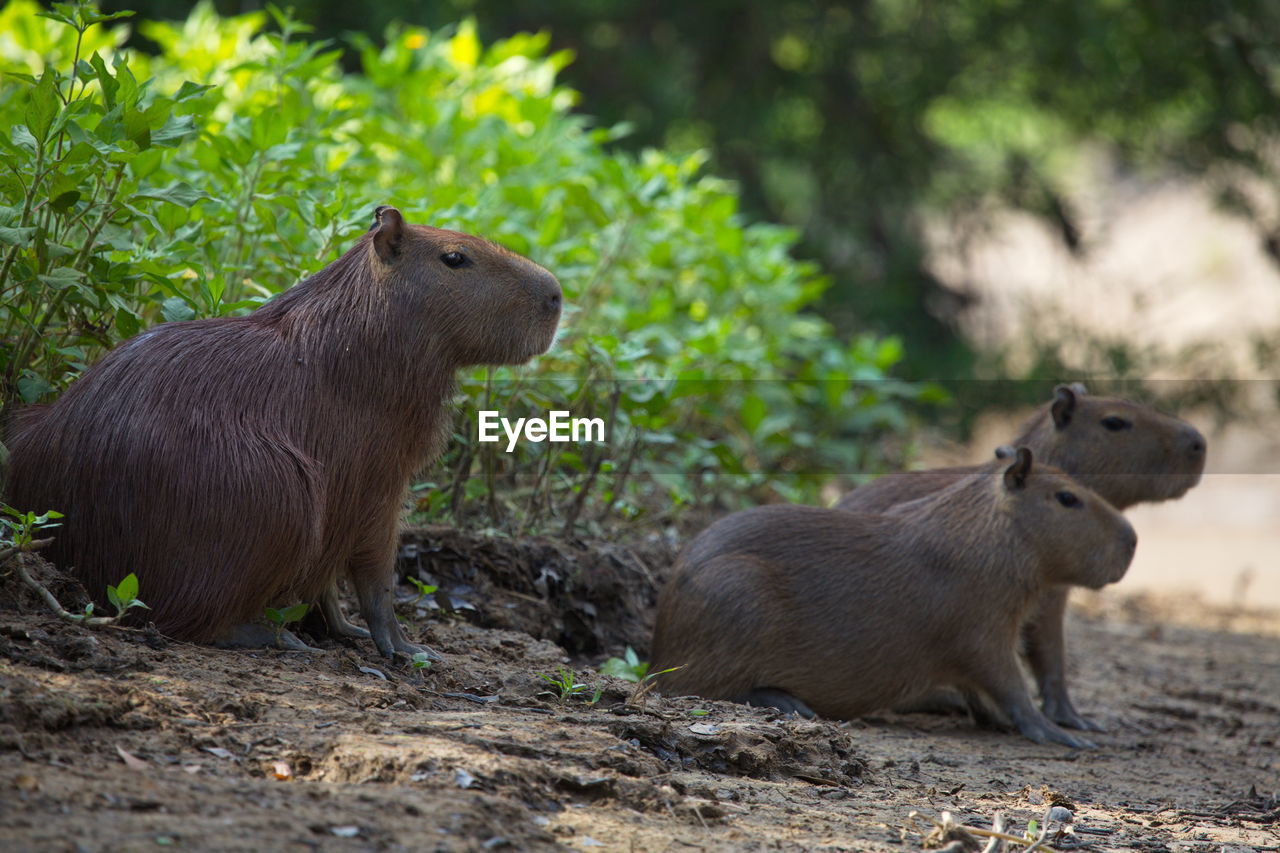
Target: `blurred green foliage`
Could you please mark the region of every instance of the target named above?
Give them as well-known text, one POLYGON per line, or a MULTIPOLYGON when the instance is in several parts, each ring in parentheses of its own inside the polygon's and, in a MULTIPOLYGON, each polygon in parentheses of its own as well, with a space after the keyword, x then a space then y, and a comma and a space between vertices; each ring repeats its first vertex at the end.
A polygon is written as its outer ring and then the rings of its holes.
MULTIPOLYGON (((939 378, 970 377, 974 356, 954 335, 954 323, 974 297, 963 281, 946 287, 930 273, 923 247, 931 217, 981 232, 993 207, 1012 207, 1038 215, 1074 253, 1090 250, 1068 183, 1081 151, 1104 149, 1115 158, 1118 174, 1188 174, 1212 179, 1225 206, 1245 216, 1272 257, 1280 258, 1275 142, 1280 118, 1280 5, 1271 0, 1209 2, 1094 0, 1048 3, 1037 0, 779 0, 772 2, 657 0, 404 0, 355 4, 324 0, 296 0, 297 14, 333 35, 382 27, 393 18, 436 27, 472 14, 485 37, 546 30, 554 46, 575 52, 564 79, 583 94, 582 110, 609 123, 627 121, 634 129, 620 144, 713 152, 712 170, 738 180, 746 213, 758 220, 787 223, 803 231, 802 254, 818 260, 834 279, 822 310, 843 331, 871 328, 903 335, 911 375, 939 378)), ((1056 352, 1048 352, 1036 375, 1061 376, 1056 352)), ((147 0, 147 8, 175 13, 182 5, 170 0, 147 0)), ((222 9, 252 4, 256 0, 219 0, 222 9)))
POLYGON ((937 398, 937 391, 889 378, 903 352, 898 340, 859 336, 844 344, 811 308, 829 283, 814 264, 792 260, 796 231, 772 225, 744 223, 734 186, 703 171, 704 156, 648 149, 634 155, 608 146, 620 132, 569 112, 578 95, 558 82, 569 55, 550 51, 548 35, 518 35, 485 45, 469 21, 439 32, 393 25, 382 39, 357 38, 351 58, 360 70, 344 72, 338 49, 306 38, 304 26, 277 10, 224 18, 202 3, 182 22, 139 21, 136 28, 160 48, 154 56, 121 49, 123 26, 62 3, 44 18, 30 0, 12 0, 0 15, 0 55, 10 73, 0 84, 6 171, 0 182, 2 376, 5 402, 46 400, 110 345, 157 321, 243 313, 334 259, 369 225, 374 204, 396 203, 410 220, 482 234, 534 258, 560 276, 569 302, 561 341, 531 369, 479 371, 463 382, 456 436, 434 479, 415 489, 420 513, 525 529, 559 526, 568 531, 699 502, 737 504, 769 494, 812 499, 831 472, 863 471, 879 464, 883 438, 901 437, 908 426, 906 403, 937 398), (608 442, 593 445, 523 444, 514 455, 476 440, 477 407, 521 418, 555 408, 608 419, 608 442))

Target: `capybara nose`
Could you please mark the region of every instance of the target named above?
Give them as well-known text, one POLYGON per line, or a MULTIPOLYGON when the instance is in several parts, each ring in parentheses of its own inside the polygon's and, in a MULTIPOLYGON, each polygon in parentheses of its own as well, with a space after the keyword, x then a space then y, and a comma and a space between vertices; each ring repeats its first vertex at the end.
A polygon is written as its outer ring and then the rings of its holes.
POLYGON ((1189 427, 1184 431, 1183 440, 1189 454, 1194 457, 1203 455, 1206 451, 1206 442, 1203 436, 1199 431, 1192 427, 1189 427))
POLYGON ((562 308, 562 288, 555 276, 548 271, 538 268, 526 285, 527 291, 547 316, 557 316, 562 308))
POLYGON ((1136 530, 1130 525, 1126 523, 1121 531, 1121 546, 1130 557, 1136 552, 1137 538, 1136 530))

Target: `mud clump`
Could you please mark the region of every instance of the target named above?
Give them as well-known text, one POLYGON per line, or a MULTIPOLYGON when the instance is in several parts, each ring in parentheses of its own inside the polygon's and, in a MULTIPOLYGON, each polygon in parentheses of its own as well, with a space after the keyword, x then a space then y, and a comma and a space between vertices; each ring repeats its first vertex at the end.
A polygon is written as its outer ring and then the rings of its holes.
POLYGON ((446 527, 427 526, 407 530, 401 537, 399 573, 439 587, 427 605, 431 609, 457 614, 482 627, 513 630, 556 643, 575 656, 617 652, 628 645, 639 650, 647 647, 657 589, 656 574, 671 563, 675 548, 661 541, 627 545, 608 543, 573 543, 540 537, 518 540, 487 537, 446 527))
POLYGON ((697 769, 724 775, 735 775, 774 781, 798 779, 822 785, 855 785, 861 782, 867 766, 856 754, 849 734, 825 723, 795 723, 755 724, 750 722, 700 723, 676 722, 646 717, 632 717, 610 725, 609 730, 616 736, 652 753, 670 767, 687 770, 697 769))

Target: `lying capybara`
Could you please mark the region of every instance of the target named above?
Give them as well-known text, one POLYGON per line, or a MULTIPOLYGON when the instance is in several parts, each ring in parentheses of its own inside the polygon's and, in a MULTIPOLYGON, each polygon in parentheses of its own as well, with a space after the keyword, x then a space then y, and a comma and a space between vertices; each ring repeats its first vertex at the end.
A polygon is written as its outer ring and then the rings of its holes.
POLYGON ((563 299, 556 277, 534 263, 480 237, 406 223, 396 208, 379 207, 374 227, 336 261, 247 316, 163 324, 133 337, 90 368, 51 406, 16 419, 9 441, 12 467, 5 501, 20 508, 57 509, 67 516, 47 554, 75 572, 94 596, 132 571, 159 631, 184 640, 255 644, 274 638, 259 622, 266 606, 318 601, 336 631, 361 633, 342 619, 334 591, 339 576, 350 579, 376 647, 385 655, 430 651, 406 639, 392 611, 392 588, 398 524, 410 477, 443 449, 456 369, 473 364, 519 364, 547 350, 555 335, 563 299))
POLYGON ((659 598, 653 645, 654 670, 683 667, 662 677, 658 687, 669 695, 690 693, 836 718, 851 718, 920 696, 942 685, 952 685, 991 702, 1025 737, 1075 746, 1090 745, 1044 717, 1032 702, 1018 665, 1015 640, 1025 617, 1046 585, 1067 583, 1097 588, 1123 577, 1137 544, 1133 528, 1108 503, 1055 468, 1032 464, 1032 452, 1020 446, 1012 463, 994 461, 936 494, 878 516, 805 506, 771 505, 736 513, 713 524, 684 550, 659 598))
MULTIPOLYGON (((1029 446, 1041 462, 1056 466, 1121 510, 1137 503, 1179 498, 1199 482, 1205 465, 1206 440, 1192 425, 1145 405, 1111 397, 1088 396, 1081 385, 1056 387, 1054 399, 1032 415, 1013 444, 1029 446)), ((1071 701, 1066 684, 1064 619, 1069 586, 1053 586, 1044 591, 1024 630, 1025 651, 1040 692, 1044 713, 1052 720, 1072 728, 1100 731, 1102 727, 1078 713, 1071 701)), ((875 513, 941 490, 979 469, 979 465, 887 474, 841 497, 836 508, 862 513, 875 513)))

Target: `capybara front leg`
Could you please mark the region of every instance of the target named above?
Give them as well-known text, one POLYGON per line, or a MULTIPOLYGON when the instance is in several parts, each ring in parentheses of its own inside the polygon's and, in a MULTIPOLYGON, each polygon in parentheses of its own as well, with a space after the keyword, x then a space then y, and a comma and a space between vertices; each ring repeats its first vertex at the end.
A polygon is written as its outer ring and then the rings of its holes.
POLYGON ((1038 684, 1043 714, 1058 724, 1080 730, 1105 732, 1102 726, 1079 713, 1074 707, 1068 692, 1066 681, 1065 612, 1070 588, 1066 586, 1053 586, 1043 592, 1031 620, 1023 628, 1027 661, 1038 684))
POLYGON ((394 568, 388 559, 379 577, 370 571, 361 572, 354 566, 351 576, 363 615, 375 644, 382 655, 393 658, 397 651, 410 656, 424 652, 431 660, 441 660, 440 655, 427 646, 409 642, 394 614, 392 585, 394 580, 394 568))
POLYGON ((1077 748, 1094 748, 1096 744, 1068 732, 1046 717, 1034 705, 1018 668, 1014 650, 1010 647, 1007 661, 998 661, 988 672, 979 685, 994 701, 1020 734, 1038 743, 1054 742, 1077 748))

